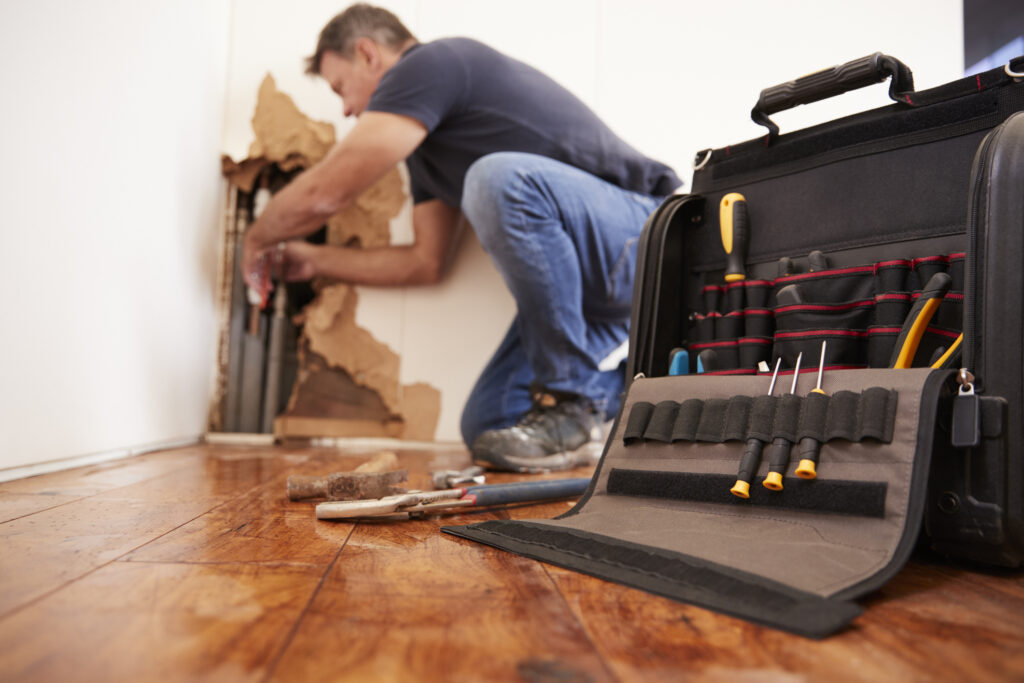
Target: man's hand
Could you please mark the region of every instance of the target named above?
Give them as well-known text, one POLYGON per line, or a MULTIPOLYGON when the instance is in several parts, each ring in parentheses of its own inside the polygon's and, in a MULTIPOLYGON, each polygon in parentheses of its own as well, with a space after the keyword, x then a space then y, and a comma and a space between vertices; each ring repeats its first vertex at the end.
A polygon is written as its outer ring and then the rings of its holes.
POLYGON ((269 292, 269 266, 271 262, 273 248, 262 244, 254 236, 258 233, 253 230, 248 230, 243 241, 243 250, 241 270, 245 283, 250 287, 262 293, 266 288, 269 292))
POLYGON ((288 282, 309 280, 319 275, 319 261, 327 247, 315 245, 301 240, 294 240, 285 243, 281 255, 281 261, 279 266, 275 266, 275 273, 284 280, 288 282))

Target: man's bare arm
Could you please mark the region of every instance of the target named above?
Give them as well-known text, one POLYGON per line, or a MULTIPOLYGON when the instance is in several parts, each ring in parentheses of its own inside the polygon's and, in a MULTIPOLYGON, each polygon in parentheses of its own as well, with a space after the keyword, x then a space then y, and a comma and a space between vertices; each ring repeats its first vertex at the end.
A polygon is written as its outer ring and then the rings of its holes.
POLYGON ((313 245, 299 241, 287 242, 284 255, 287 279, 307 279, 320 276, 356 284, 390 286, 432 284, 441 280, 449 265, 457 244, 460 212, 437 199, 416 204, 413 211, 414 244, 367 249, 313 245))
POLYGON ((274 196, 258 219, 246 233, 243 258, 243 274, 250 285, 259 286, 258 260, 260 253, 279 242, 312 233, 347 204, 378 180, 396 164, 410 155, 426 136, 426 129, 418 120, 409 117, 381 112, 367 112, 362 115, 354 128, 317 164, 300 175, 274 196))

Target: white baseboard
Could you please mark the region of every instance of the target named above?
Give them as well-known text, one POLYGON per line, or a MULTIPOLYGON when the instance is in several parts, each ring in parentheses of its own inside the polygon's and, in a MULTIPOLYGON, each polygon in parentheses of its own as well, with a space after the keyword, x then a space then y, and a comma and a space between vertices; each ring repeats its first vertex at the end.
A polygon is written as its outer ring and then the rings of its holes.
POLYGON ((4 469, 0 469, 0 482, 15 480, 80 467, 128 458, 156 451, 195 445, 202 441, 202 436, 173 439, 136 446, 33 464, 4 469))

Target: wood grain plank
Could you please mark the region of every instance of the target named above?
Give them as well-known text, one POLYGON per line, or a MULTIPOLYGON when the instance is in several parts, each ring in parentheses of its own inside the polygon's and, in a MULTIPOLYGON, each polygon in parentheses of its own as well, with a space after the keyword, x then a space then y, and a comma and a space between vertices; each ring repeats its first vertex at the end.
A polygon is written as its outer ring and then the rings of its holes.
POLYGON ((159 538, 127 556, 130 561, 226 563, 301 563, 326 567, 333 559, 355 525, 347 523, 325 524, 316 521, 313 503, 289 501, 286 494, 286 475, 280 475, 253 491, 228 502, 159 538))
POLYGON ((336 680, 341 681, 412 680, 440 681, 529 680, 605 681, 614 679, 538 563, 439 534, 440 520, 424 520, 415 522, 359 524, 331 570, 274 671, 274 680, 336 680), (316 655, 334 647, 330 659, 316 655))
POLYGON ((118 562, 106 566, 0 622, 0 678, 16 681, 97 680, 120 681, 253 681, 261 679, 272 656, 277 652, 319 582, 323 569, 309 566, 141 564, 118 562))
MULTIPOLYGON (((958 580, 913 563, 868 603, 869 610, 848 630, 823 641, 814 641, 766 628, 552 566, 545 567, 617 676, 625 680, 674 680, 682 670, 705 681, 756 677, 864 681, 944 680, 1021 680, 1024 676, 1024 601, 993 600, 981 594, 1002 590, 978 581, 976 575, 958 580)), ((1011 584, 1016 592, 1023 580, 1019 575, 995 578, 995 584, 1011 584)))
POLYGON ((62 505, 73 500, 77 500, 80 496, 42 493, 38 494, 29 494, 0 492, 0 523, 4 522, 62 505))
POLYGON ((89 466, 77 468, 0 483, 0 495, 11 493, 60 495, 82 497, 92 495, 120 487, 127 486, 160 476, 205 459, 205 450, 201 447, 191 447, 151 453, 89 466))

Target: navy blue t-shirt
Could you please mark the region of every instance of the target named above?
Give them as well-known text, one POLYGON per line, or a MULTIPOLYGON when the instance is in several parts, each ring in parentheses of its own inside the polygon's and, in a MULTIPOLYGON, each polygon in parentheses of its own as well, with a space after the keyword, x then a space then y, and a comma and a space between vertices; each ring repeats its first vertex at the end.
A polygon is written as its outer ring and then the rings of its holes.
POLYGON ((465 174, 472 162, 490 153, 506 151, 536 153, 574 166, 625 189, 659 196, 671 194, 682 183, 670 167, 643 156, 613 133, 585 104, 544 74, 479 42, 464 38, 449 38, 413 46, 384 74, 366 109, 415 117, 427 127, 427 137, 408 159, 414 203, 436 198, 453 207, 460 207, 465 174))

